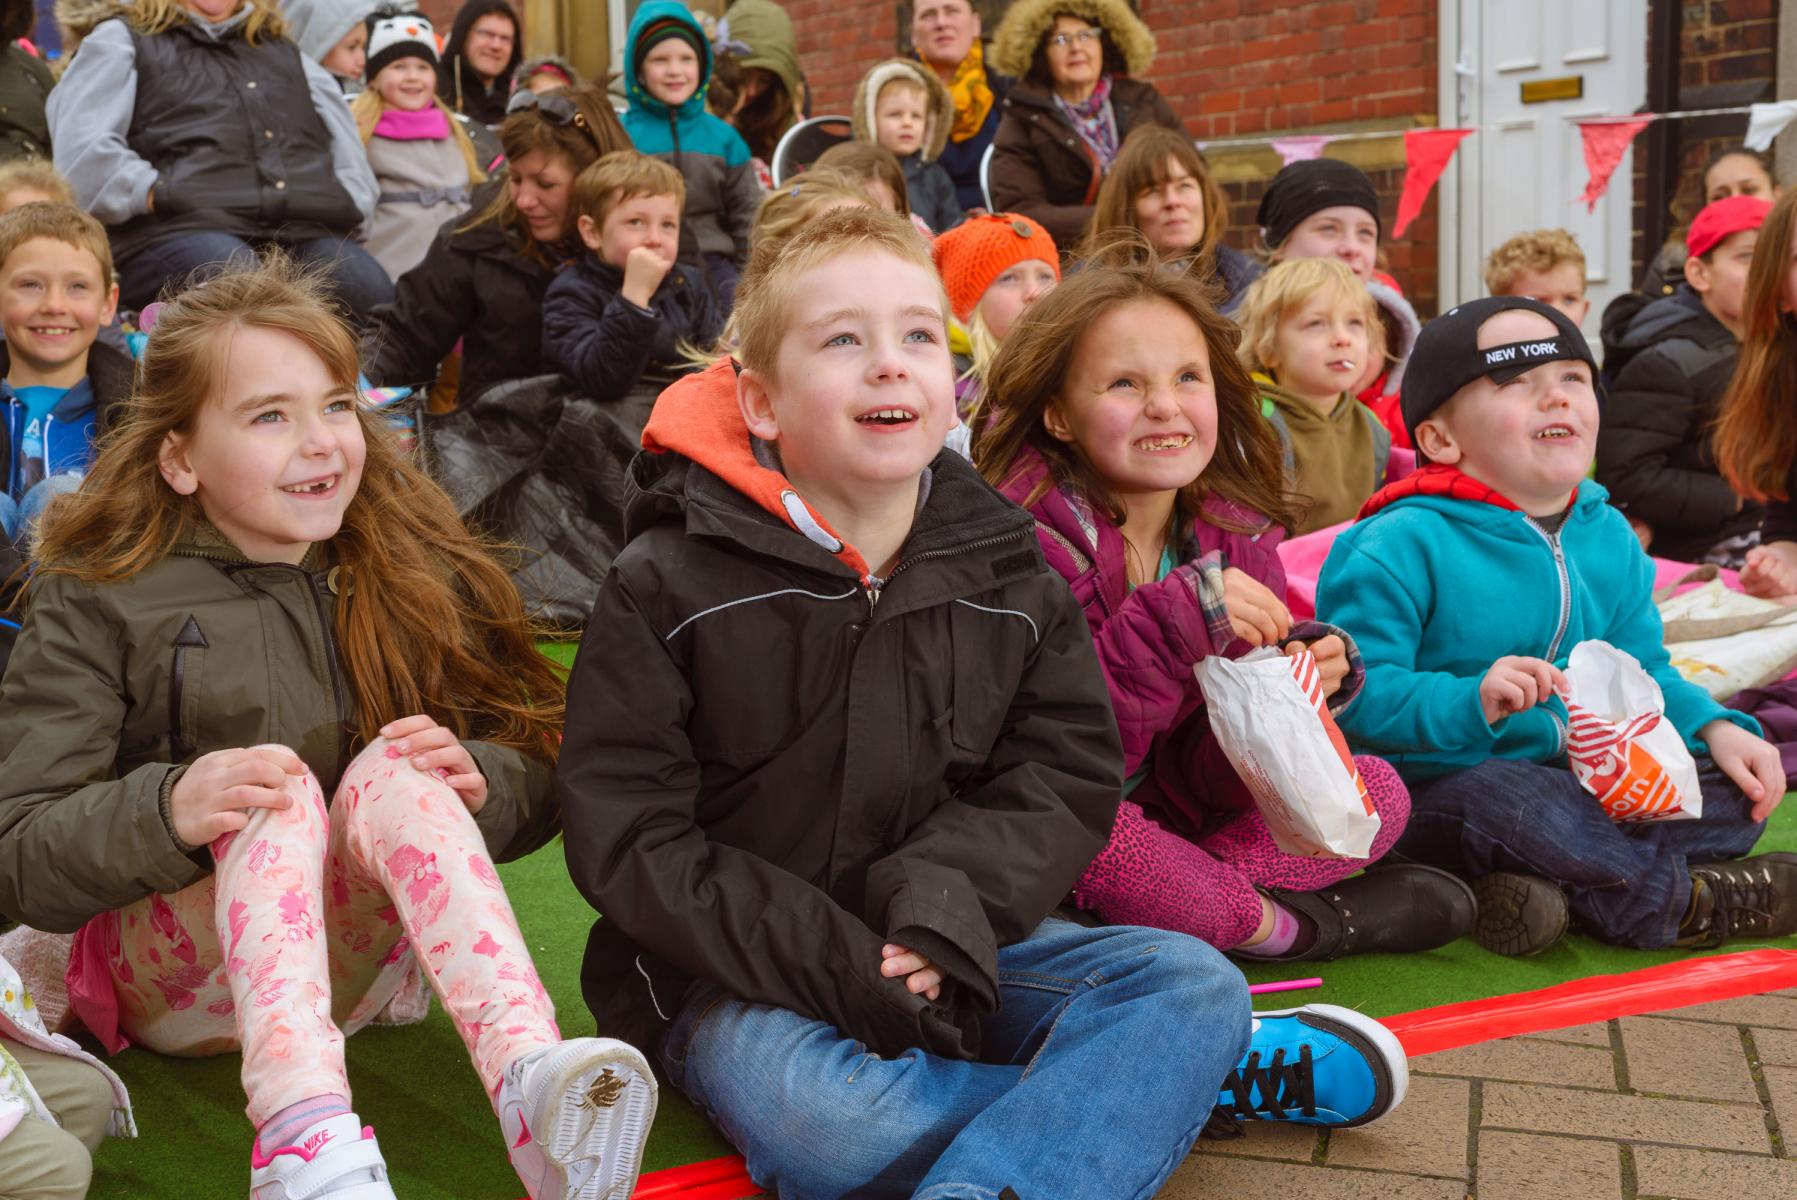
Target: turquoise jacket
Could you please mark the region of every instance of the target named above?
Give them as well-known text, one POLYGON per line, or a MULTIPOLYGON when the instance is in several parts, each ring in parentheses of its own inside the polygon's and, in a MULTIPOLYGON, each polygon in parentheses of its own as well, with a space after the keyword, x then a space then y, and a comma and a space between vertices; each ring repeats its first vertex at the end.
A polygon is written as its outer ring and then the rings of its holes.
POLYGON ((628 31, 624 54, 628 107, 621 124, 639 152, 667 160, 683 173, 687 194, 682 219, 701 252, 743 262, 746 258, 749 231, 763 193, 747 144, 733 126, 706 111, 705 99, 713 68, 713 53, 706 34, 686 5, 678 0, 650 0, 637 11, 628 31), (648 94, 636 72, 636 48, 642 32, 651 25, 672 19, 690 26, 700 49, 700 82, 694 94, 674 110, 648 94))
POLYGON ((1356 749, 1388 758, 1408 781, 1432 780, 1496 757, 1564 763, 1568 714, 1559 697, 1492 725, 1483 718, 1477 689, 1495 660, 1510 655, 1544 658, 1563 668, 1573 647, 1585 640, 1603 640, 1634 656, 1662 688, 1668 718, 1695 754, 1709 753, 1695 733, 1719 717, 1759 734, 1755 719, 1724 708, 1671 667, 1652 594, 1655 570, 1622 514, 1607 503, 1607 492, 1593 481, 1580 484, 1572 511, 1556 535, 1458 471, 1437 467, 1381 491, 1335 542, 1318 581, 1317 612, 1355 636, 1367 670, 1361 698, 1337 719, 1356 749))

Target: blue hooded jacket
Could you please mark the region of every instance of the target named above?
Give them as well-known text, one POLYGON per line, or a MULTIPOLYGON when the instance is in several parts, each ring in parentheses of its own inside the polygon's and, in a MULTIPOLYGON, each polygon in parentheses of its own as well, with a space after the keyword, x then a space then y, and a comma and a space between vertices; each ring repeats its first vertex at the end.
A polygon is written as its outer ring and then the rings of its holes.
POLYGON ((1755 719, 1723 707, 1675 671, 1664 648, 1662 623, 1652 597, 1655 571, 1623 515, 1607 503, 1607 492, 1594 482, 1581 483, 1562 527, 1555 534, 1460 472, 1430 467, 1434 487, 1414 476, 1378 493, 1334 543, 1318 582, 1317 612, 1354 635, 1366 667, 1361 698, 1337 719, 1356 749, 1391 760, 1408 782, 1420 782, 1464 770, 1493 758, 1564 762, 1568 712, 1559 697, 1491 725, 1484 720, 1478 694, 1480 682, 1498 658, 1514 655, 1548 659, 1563 668, 1574 645, 1600 639, 1636 657, 1664 694, 1666 716, 1694 754, 1708 754, 1696 731, 1718 717, 1760 734, 1755 719))
POLYGON ((699 254, 721 256, 740 264, 746 262, 749 233, 763 193, 747 143, 731 125, 706 111, 705 99, 713 68, 713 53, 706 34, 687 6, 677 0, 650 0, 637 11, 627 35, 624 53, 628 107, 621 123, 638 151, 668 161, 682 172, 687 191, 683 216, 683 248, 688 244, 684 232, 690 229, 699 254), (690 27, 700 55, 700 81, 693 95, 674 110, 648 94, 637 72, 637 46, 645 29, 671 19, 690 27))

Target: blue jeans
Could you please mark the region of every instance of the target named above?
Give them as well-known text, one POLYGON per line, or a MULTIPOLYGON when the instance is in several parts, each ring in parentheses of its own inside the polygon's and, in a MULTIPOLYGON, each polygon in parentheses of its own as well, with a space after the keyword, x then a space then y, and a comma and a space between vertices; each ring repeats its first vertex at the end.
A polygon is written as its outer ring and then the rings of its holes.
POLYGON ((1151 1197, 1187 1154, 1217 1102, 1219 1084, 1247 1050, 1251 1020, 1245 980, 1217 951, 1189 936, 1137 927, 1089 928, 1050 918, 1026 940, 998 951, 1001 1008, 982 1023, 983 1054, 977 1063, 945 1059, 913 1049, 891 1059, 878 1057, 828 1024, 782 1009, 710 995, 684 1007, 663 1042, 662 1060, 670 1081, 688 1095, 742 1152, 755 1182, 784 1198, 917 1197, 921 1200, 991 1199, 1010 1186, 1025 1200, 1123 1200, 1151 1197))
POLYGON ((1569 768, 1500 758, 1412 789, 1410 822, 1394 849, 1397 855, 1478 877, 1495 872, 1527 873, 1552 880, 1567 888, 1573 918, 1588 933, 1605 942, 1646 949, 1671 946, 1690 899, 1689 865, 1731 860, 1750 853, 1765 826, 1750 819, 1751 803, 1709 758, 1699 758, 1703 818, 1623 825, 1612 823, 1569 768))
MULTIPOLYGON (((166 286, 180 287, 216 275, 228 264, 244 261, 256 252, 250 243, 228 234, 198 232, 171 234, 121 255, 116 263, 122 307, 139 310, 156 300, 166 286)), ((361 325, 375 306, 393 300, 395 287, 383 268, 362 247, 346 239, 327 237, 280 244, 301 263, 324 263, 338 300, 350 311, 356 324, 361 325)))

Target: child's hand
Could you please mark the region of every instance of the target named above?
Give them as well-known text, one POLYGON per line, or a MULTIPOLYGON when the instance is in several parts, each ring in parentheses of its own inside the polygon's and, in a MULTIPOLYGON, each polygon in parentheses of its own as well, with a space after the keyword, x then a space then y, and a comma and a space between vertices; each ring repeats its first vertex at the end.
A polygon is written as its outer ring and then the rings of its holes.
POLYGON ((1256 647, 1273 645, 1290 634, 1291 618, 1286 607, 1272 591, 1244 571, 1231 567, 1223 571, 1224 604, 1233 630, 1241 638, 1256 647))
POLYGON ((1780 804, 1786 790, 1786 778, 1778 750, 1765 740, 1727 720, 1718 719, 1708 723, 1698 731, 1698 738, 1706 744, 1714 761, 1743 792, 1752 803, 1751 818, 1756 821, 1766 819, 1780 804))
POLYGON ((887 978, 906 977, 905 985, 912 994, 921 994, 932 1003, 939 998, 943 976, 942 971, 921 955, 897 944, 885 944, 882 949, 883 960, 881 974, 887 978))
POLYGON ((189 846, 207 846, 222 835, 244 829, 253 808, 284 810, 292 803, 284 788, 289 777, 305 775, 306 765, 289 751, 276 747, 217 750, 200 756, 183 773, 170 792, 169 807, 170 820, 178 837, 189 846))
POLYGON ((1307 648, 1315 659, 1321 679, 1322 690, 1325 697, 1333 696, 1340 688, 1349 671, 1349 664, 1346 645, 1338 635, 1328 635, 1308 644, 1298 641, 1289 642, 1284 649, 1286 657, 1293 657, 1307 648))
POLYGON ((646 246, 637 246, 628 253, 624 267, 624 281, 622 292, 625 299, 641 308, 649 308, 655 292, 672 267, 674 260, 672 253, 665 257, 660 253, 646 246))
POLYGON ((391 757, 410 756, 409 761, 415 769, 436 775, 458 794, 472 814, 477 814, 486 802, 488 791, 486 778, 467 750, 452 731, 440 725, 427 715, 416 715, 396 720, 382 727, 378 732, 391 743, 388 752, 391 757))
POLYGON ((1763 598, 1780 599, 1797 596, 1797 543, 1777 542, 1752 548, 1746 556, 1745 565, 1739 575, 1742 588, 1750 595, 1763 598))
POLYGON ((1486 723, 1493 725, 1506 717, 1532 709, 1553 694, 1570 692, 1570 686, 1563 672, 1549 661, 1529 657, 1507 656, 1498 660, 1481 680, 1479 698, 1486 723))

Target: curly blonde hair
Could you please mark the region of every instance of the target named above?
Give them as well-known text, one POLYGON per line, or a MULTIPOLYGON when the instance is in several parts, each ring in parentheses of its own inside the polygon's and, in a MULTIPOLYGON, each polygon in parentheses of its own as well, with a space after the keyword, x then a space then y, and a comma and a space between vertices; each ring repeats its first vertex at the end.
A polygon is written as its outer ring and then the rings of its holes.
POLYGON ((1552 228, 1528 231, 1514 236, 1491 252, 1484 265, 1484 279, 1489 295, 1506 295, 1520 275, 1545 273, 1568 263, 1576 264, 1582 279, 1586 270, 1586 259, 1574 235, 1563 229, 1552 228))

